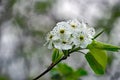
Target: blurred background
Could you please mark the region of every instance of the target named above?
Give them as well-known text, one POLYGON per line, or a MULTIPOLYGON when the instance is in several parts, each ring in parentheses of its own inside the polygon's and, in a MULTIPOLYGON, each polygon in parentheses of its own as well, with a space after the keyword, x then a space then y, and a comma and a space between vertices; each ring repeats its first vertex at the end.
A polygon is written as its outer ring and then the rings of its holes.
MULTIPOLYGON (((0 80, 30 80, 35 77, 37 76, 47 68, 51 62, 51 56, 52 51, 47 49, 48 48, 42 45, 45 43, 45 37, 48 32, 54 27, 57 22, 64 20, 75 19, 82 20, 86 22, 92 27, 96 28, 96 32, 97 34, 100 30, 105 29, 105 31, 97 40, 120 46, 120 0, 0 0, 0 80)), ((108 63, 107 67, 106 72, 103 76, 99 76, 95 75, 93 71, 90 68, 90 67, 85 59, 83 54, 75 53, 71 55, 68 59, 64 61, 56 67, 51 71, 42 77, 40 80, 120 80, 120 52, 108 52, 108 63), (74 75, 78 73, 78 76, 74 75)))

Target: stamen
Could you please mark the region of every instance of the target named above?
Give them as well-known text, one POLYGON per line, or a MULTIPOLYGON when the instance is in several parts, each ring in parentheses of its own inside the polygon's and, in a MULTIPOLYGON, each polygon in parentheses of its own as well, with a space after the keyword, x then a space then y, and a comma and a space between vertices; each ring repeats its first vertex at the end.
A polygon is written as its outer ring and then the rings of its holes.
POLYGON ((75 24, 71 24, 71 27, 75 28, 77 26, 75 24))
POLYGON ((62 41, 63 45, 64 44, 68 43, 66 41, 62 41))
POLYGON ((79 40, 80 38, 80 41, 84 40, 84 36, 80 36, 79 40))
POLYGON ((53 37, 53 35, 51 35, 50 34, 49 39, 52 39, 53 37))
POLYGON ((62 34, 64 34, 65 30, 63 29, 61 29, 60 32, 62 34))

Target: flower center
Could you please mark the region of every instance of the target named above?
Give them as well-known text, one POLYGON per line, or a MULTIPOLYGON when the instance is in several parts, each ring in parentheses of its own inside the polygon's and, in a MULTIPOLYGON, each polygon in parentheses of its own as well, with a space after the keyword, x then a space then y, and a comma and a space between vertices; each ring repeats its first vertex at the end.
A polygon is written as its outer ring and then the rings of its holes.
POLYGON ((84 36, 80 36, 79 38, 81 42, 82 41, 84 40, 84 36))
POLYGON ((66 41, 62 41, 63 45, 64 44, 68 43, 66 41))
POLYGON ((60 32, 62 34, 64 34, 65 30, 63 29, 61 29, 60 32))
POLYGON ((72 29, 73 28, 76 28, 76 25, 75 24, 71 24, 72 29))
POLYGON ((51 35, 50 34, 49 39, 52 39, 53 37, 53 35, 51 35))

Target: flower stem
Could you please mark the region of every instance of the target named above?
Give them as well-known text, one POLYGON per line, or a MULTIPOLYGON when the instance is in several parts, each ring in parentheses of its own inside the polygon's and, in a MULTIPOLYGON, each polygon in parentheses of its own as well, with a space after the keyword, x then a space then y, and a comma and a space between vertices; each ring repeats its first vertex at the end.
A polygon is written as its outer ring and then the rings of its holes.
MULTIPOLYGON (((63 60, 68 59, 66 58, 70 55, 64 55, 60 60, 55 63, 51 63, 51 64, 45 71, 35 78, 32 80, 37 80, 38 79, 44 75, 48 72, 55 66, 60 62, 63 60)), ((74 49, 73 50, 68 52, 70 54, 79 50, 80 50, 80 47, 74 49)))
POLYGON ((92 40, 96 39, 96 38, 102 34, 105 30, 103 30, 96 35, 95 36, 92 40))
POLYGON ((60 62, 63 60, 64 60, 68 57, 67 56, 63 56, 59 61, 53 64, 52 62, 51 64, 45 71, 35 78, 32 80, 37 80, 38 79, 44 75, 48 72, 55 66, 60 62))
POLYGON ((81 51, 76 51, 79 52, 85 55, 85 53, 81 51))

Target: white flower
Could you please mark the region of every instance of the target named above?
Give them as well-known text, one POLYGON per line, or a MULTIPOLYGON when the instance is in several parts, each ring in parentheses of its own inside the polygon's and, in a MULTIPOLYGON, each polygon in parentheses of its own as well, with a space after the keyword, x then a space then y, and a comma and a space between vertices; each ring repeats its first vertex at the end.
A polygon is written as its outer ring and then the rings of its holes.
POLYGON ((69 27, 70 25, 68 23, 64 22, 61 22, 57 23, 56 27, 54 27, 53 32, 55 32, 57 37, 61 38, 60 39, 65 37, 69 38, 70 37, 72 33, 70 31, 69 27))
POLYGON ((87 33, 92 39, 95 34, 95 29, 93 28, 89 28, 87 29, 87 33))
POLYGON ((87 28, 88 27, 87 23, 86 23, 82 21, 81 24, 82 24, 81 27, 83 28, 87 28))
POLYGON ((54 33, 53 35, 51 31, 50 33, 48 33, 46 38, 47 42, 43 45, 45 46, 48 45, 48 49, 52 49, 53 47, 53 41, 54 37, 53 39, 54 35, 54 33))
POLYGON ((46 44, 48 44, 48 48, 50 49, 52 48, 56 48, 60 50, 68 50, 72 48, 74 44, 76 48, 77 47, 86 48, 88 44, 90 44, 92 41, 93 35, 94 37, 95 32, 94 28, 88 28, 88 25, 86 23, 82 22, 80 23, 78 20, 74 19, 75 20, 70 20, 66 22, 61 22, 57 23, 55 27, 53 29, 47 36, 46 40, 47 40, 46 44))
POLYGON ((82 27, 80 22, 76 19, 74 19, 72 20, 67 21, 67 22, 70 26, 71 33, 72 31, 73 33, 80 29, 82 27))
POLYGON ((89 44, 93 41, 92 40, 87 33, 86 30, 80 30, 82 31, 75 33, 77 34, 73 36, 74 38, 73 37, 73 42, 77 47, 86 48, 88 44, 89 44))
POLYGON ((69 28, 70 26, 68 23, 64 22, 59 22, 59 24, 58 22, 56 26, 53 30, 54 33, 55 31, 56 35, 55 36, 60 38, 58 40, 54 42, 54 47, 61 50, 67 50, 72 48, 71 41, 70 43, 71 34, 72 34, 69 28))
POLYGON ((77 32, 73 34, 73 39, 72 40, 75 46, 76 45, 78 47, 84 48, 88 47, 86 46, 92 42, 93 33, 92 32, 92 28, 88 28, 84 23, 83 27, 84 26, 83 28, 79 29, 79 31, 77 31, 77 32))
POLYGON ((54 47, 60 50, 67 50, 71 49, 73 45, 72 44, 71 40, 70 39, 66 37, 66 38, 58 40, 59 41, 54 42, 54 47))

